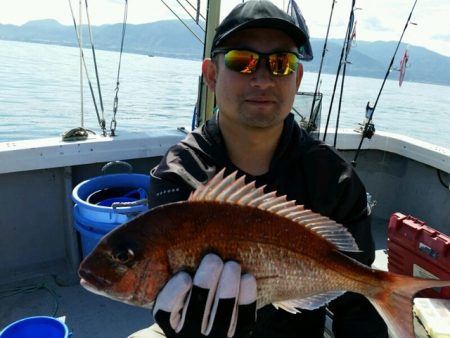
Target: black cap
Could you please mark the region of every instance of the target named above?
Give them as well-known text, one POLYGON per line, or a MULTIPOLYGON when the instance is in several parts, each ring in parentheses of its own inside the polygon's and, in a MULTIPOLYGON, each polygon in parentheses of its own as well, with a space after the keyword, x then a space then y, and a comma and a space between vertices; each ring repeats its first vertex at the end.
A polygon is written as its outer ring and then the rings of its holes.
POLYGON ((212 51, 219 47, 230 34, 248 28, 268 28, 280 30, 284 32, 292 38, 298 47, 301 55, 301 59, 308 61, 313 59, 312 49, 309 40, 309 33, 304 19, 299 10, 296 13, 296 20, 269 1, 261 0, 243 2, 235 7, 221 23, 216 29, 216 33, 212 43, 212 51))

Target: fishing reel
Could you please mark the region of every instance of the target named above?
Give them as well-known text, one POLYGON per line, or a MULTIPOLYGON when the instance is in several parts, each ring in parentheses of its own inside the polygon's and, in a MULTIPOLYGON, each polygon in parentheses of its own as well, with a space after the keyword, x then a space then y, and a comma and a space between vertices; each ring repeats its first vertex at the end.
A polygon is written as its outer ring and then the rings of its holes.
POLYGON ((375 133, 375 127, 373 121, 372 123, 372 118, 374 110, 374 107, 371 107, 369 102, 367 102, 366 108, 365 119, 363 123, 359 123, 359 128, 354 130, 362 135, 362 137, 365 138, 371 139, 372 137, 375 133))
POLYGON ((371 139, 375 133, 376 130, 375 127, 374 123, 369 120, 366 119, 365 122, 357 124, 359 125, 359 128, 355 129, 355 132, 362 134, 362 137, 365 138, 371 139))

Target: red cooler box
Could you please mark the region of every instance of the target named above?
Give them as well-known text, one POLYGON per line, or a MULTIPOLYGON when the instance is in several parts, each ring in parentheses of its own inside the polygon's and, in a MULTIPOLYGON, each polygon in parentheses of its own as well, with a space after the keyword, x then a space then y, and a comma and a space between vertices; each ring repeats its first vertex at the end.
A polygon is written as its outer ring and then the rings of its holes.
MULTIPOLYGON (((406 216, 400 213, 394 213, 390 219, 388 230, 388 270, 392 272, 424 278, 433 278, 445 280, 450 280, 450 237, 428 226, 423 222, 411 216, 406 216)), ((438 298, 445 298, 450 299, 450 287, 423 290, 418 295, 423 297, 438 298)))

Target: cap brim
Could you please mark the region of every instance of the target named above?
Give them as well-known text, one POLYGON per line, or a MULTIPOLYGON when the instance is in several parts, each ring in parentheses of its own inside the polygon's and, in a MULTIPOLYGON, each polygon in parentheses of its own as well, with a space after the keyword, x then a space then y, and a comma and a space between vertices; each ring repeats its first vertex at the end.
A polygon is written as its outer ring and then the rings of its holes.
POLYGON ((213 49, 223 44, 224 41, 231 35, 239 31, 246 29, 253 28, 257 28, 274 29, 282 31, 292 38, 294 42, 298 47, 301 55, 301 59, 307 61, 311 60, 313 58, 312 53, 312 49, 310 44, 308 35, 304 32, 296 25, 285 20, 276 18, 263 18, 259 19, 255 19, 251 21, 241 24, 228 31, 221 36, 216 38, 215 43, 213 49))

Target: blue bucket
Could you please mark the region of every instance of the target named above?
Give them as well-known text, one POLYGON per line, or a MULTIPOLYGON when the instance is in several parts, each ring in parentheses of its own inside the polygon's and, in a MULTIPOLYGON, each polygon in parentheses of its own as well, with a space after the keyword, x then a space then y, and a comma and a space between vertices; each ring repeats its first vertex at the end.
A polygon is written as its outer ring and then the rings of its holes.
POLYGON ((126 222, 140 213, 148 209, 146 192, 150 183, 150 176, 141 174, 127 174, 114 174, 99 176, 79 183, 74 189, 72 193, 72 199, 80 208, 80 214, 90 220, 108 223, 116 223, 121 224, 126 222), (131 191, 121 196, 108 195, 107 191, 110 191, 127 188, 131 191), (90 199, 96 194, 100 194, 102 192, 106 192, 104 199, 95 203, 90 203, 90 199), (128 202, 123 202, 123 198, 129 194, 134 193, 139 190, 139 195, 144 198, 139 199, 135 198, 129 198, 128 202), (109 200, 106 204, 104 200, 109 200))
POLYGON ((98 222, 94 220, 90 220, 81 215, 79 210, 79 206, 75 205, 73 210, 74 214, 74 225, 75 229, 79 232, 81 241, 81 246, 83 257, 86 257, 95 247, 102 237, 119 225, 119 223, 110 223, 98 222))
POLYGON ((127 173, 123 174, 114 174, 99 176, 82 182, 73 189, 72 198, 75 203, 74 210, 74 227, 80 234, 83 257, 86 257, 92 250, 103 236, 119 225, 125 223, 139 214, 148 210, 147 197, 147 192, 150 182, 150 176, 141 174, 136 174, 127 173))
POLYGON ((7 326, 0 334, 0 338, 66 338, 71 337, 68 327, 61 321, 53 317, 41 316, 34 317, 30 317, 19 320, 7 326))

